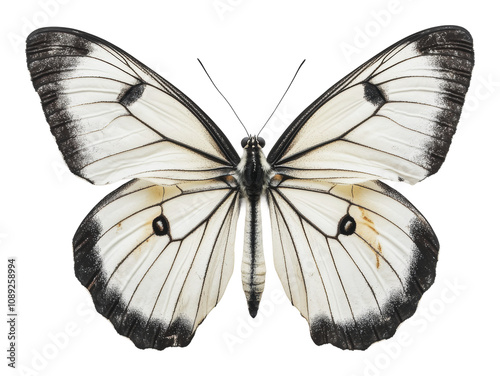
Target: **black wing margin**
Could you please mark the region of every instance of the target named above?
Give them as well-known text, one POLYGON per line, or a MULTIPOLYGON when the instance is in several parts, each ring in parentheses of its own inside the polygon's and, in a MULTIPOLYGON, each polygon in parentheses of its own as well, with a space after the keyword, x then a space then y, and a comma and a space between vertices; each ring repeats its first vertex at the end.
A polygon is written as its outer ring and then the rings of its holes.
POLYGON ((286 179, 268 191, 268 200, 270 205, 275 267, 288 297, 292 303, 309 322, 311 336, 316 345, 331 344, 342 349, 366 349, 373 343, 393 336, 398 326, 414 314, 422 294, 434 283, 439 247, 438 240, 430 225, 412 204, 396 191, 380 181, 352 185, 296 179, 286 179))
POLYGON ((165 187, 153 184, 143 179, 134 179, 109 194, 88 214, 76 232, 73 241, 75 268, 75 274, 82 285, 88 289, 98 312, 110 320, 118 333, 131 339, 138 348, 154 348, 159 350, 174 346, 184 347, 190 343, 198 327, 211 310, 221 299, 233 270, 235 234, 239 208, 239 193, 238 188, 218 179, 199 182, 186 182, 165 187))
POLYGON ((96 184, 102 184, 135 177, 180 180, 201 180, 225 175, 239 163, 239 157, 227 138, 211 119, 191 100, 177 88, 133 57, 111 43, 92 35, 77 30, 62 28, 41 28, 28 35, 26 50, 28 67, 34 87, 41 99, 43 110, 60 149, 72 172, 96 184))
POLYGON ((282 135, 269 154, 268 161, 279 173, 299 178, 328 179, 333 182, 352 183, 380 178, 415 183, 436 172, 444 161, 456 128, 469 84, 474 61, 471 35, 463 28, 456 26, 443 26, 425 30, 412 35, 392 45, 359 67, 325 92, 296 118, 282 135))

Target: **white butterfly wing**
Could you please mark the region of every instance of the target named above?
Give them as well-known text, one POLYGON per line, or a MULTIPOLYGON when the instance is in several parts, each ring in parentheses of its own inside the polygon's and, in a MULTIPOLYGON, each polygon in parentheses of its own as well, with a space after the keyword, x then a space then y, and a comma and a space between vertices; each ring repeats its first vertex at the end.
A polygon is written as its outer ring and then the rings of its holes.
POLYGON ((292 303, 309 322, 311 335, 317 345, 329 343, 344 349, 364 349, 376 341, 391 337, 399 324, 413 314, 421 296, 433 283, 439 247, 438 241, 432 229, 425 219, 402 195, 381 182, 367 182, 357 185, 336 185, 326 182, 289 179, 284 179, 279 185, 268 191, 268 200, 270 205, 275 266, 287 295, 292 303))
POLYGON ((333 86, 308 107, 288 128, 269 154, 268 161, 280 173, 299 178, 327 179, 334 182, 351 183, 381 178, 415 183, 436 172, 444 161, 457 125, 470 80, 474 60, 471 35, 464 29, 453 25, 425 30, 402 40, 377 55, 333 86))
POLYGON ((436 172, 444 161, 457 125, 471 75, 474 59, 471 34, 459 27, 445 26, 422 31, 406 38, 383 51, 330 88, 300 115, 283 134, 268 156, 268 161, 276 173, 267 192, 271 213, 275 265, 283 285, 292 303, 309 322, 312 338, 318 345, 329 343, 344 349, 364 349, 374 342, 392 336, 399 324, 413 314, 422 295, 434 281, 439 243, 428 222, 403 196, 377 180, 381 178, 415 183, 436 172))
POLYGON ((186 346, 191 340, 198 326, 221 298, 233 268, 234 239, 239 205, 239 189, 233 176, 239 158, 230 143, 215 124, 186 96, 168 82, 116 46, 94 36, 73 29, 48 28, 35 31, 27 38, 27 60, 34 87, 40 96, 47 121, 71 172, 95 184, 104 184, 127 178, 136 178, 113 192, 97 205, 81 224, 74 237, 75 274, 92 295, 97 310, 111 321, 118 332, 130 338, 137 347, 162 349, 169 346, 186 346))
POLYGON ((137 347, 163 349, 170 346, 185 346, 189 344, 198 326, 221 298, 232 273, 234 261, 234 239, 239 206, 239 194, 236 188, 220 180, 181 183, 165 187, 153 184, 145 180, 136 179, 122 186, 102 200, 88 215, 77 230, 73 241, 76 276, 91 293, 97 310, 111 321, 119 333, 130 338, 137 347))
POLYGON ((72 172, 96 184, 102 184, 135 177, 148 178, 164 184, 177 180, 200 180, 225 175, 238 164, 239 157, 227 139, 220 130, 199 107, 171 84, 121 49, 95 36, 76 30, 60 28, 47 28, 34 31, 27 39, 27 60, 34 87, 40 96, 47 121, 62 153, 72 172))

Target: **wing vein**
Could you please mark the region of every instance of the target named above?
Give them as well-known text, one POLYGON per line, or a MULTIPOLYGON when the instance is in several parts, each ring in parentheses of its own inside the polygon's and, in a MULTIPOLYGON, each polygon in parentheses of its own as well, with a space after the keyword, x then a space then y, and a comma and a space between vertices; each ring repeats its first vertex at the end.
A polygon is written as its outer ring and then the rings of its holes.
POLYGON ((306 295, 306 306, 307 316, 309 316, 309 302, 307 296, 308 295, 307 290, 307 286, 305 283, 304 273, 298 253, 296 244, 291 231, 283 213, 280 208, 275 197, 274 196, 271 190, 271 195, 273 199, 275 206, 278 210, 289 235, 293 246, 301 274, 305 293, 306 295))
POLYGON ((399 275, 393 267, 380 251, 376 249, 367 241, 362 237, 359 234, 355 233, 358 238, 360 239, 371 248, 371 250, 384 260, 394 273, 398 279, 400 283, 403 288, 405 287, 399 275))
MULTIPOLYGON (((228 210, 225 214, 224 219, 216 235, 208 261, 206 265, 205 271, 202 284, 200 290, 197 306, 196 313, 194 316, 195 318, 199 316, 198 315, 201 303, 201 300, 205 286, 208 270, 212 261, 212 258, 215 251, 215 247, 223 229, 226 225, 226 222, 230 213, 232 218, 232 211, 236 200, 237 194, 235 194, 228 210)), ((212 219, 212 217, 207 220, 207 228, 209 223, 212 219)), ((226 248, 227 246, 227 242, 229 238, 229 233, 226 239, 226 248)), ((221 280, 223 275, 222 270, 222 266, 221 269, 221 280)), ((230 227, 232 222, 228 222, 230 227)), ((220 289, 220 282, 219 287, 220 289)), ((201 246, 201 241, 200 244, 201 246)))
POLYGON ((379 303, 375 293, 372 286, 371 285, 363 272, 359 266, 350 253, 341 241, 342 240, 338 239, 339 244, 340 244, 353 263, 356 267, 362 276, 370 290, 375 300, 380 313, 382 314, 382 311, 379 303))
MULTIPOLYGON (((335 321, 333 313, 331 308, 329 296, 321 273, 315 257, 310 243, 309 238, 305 229, 303 220, 302 218, 300 222, 301 224, 302 230, 306 239, 309 250, 312 258, 313 258, 315 266, 323 288, 325 296, 328 306, 330 312, 330 316, 332 320, 333 324, 335 324, 335 321)), ((325 238, 326 242, 328 243, 328 238, 325 238)))

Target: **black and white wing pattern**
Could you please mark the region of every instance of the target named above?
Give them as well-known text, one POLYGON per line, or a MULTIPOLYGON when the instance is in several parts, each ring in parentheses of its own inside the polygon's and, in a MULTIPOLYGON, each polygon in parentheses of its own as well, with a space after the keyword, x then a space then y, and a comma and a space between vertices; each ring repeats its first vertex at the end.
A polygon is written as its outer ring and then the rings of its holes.
POLYGON ((186 346, 191 340, 197 327, 221 298, 233 268, 234 238, 239 207, 240 191, 233 174, 240 159, 227 139, 205 113, 175 87, 119 48, 97 37, 73 29, 47 28, 35 31, 27 39, 27 61, 34 87, 40 96, 47 121, 67 164, 73 173, 95 184, 104 184, 130 178, 135 178, 109 195, 92 210, 75 233, 74 242, 75 274, 92 295, 97 310, 111 321, 118 332, 130 338, 137 347, 162 349, 169 346, 186 346))
POLYGON ((243 286, 250 286, 249 310, 255 316, 264 284, 259 199, 265 188, 270 207, 275 265, 288 297, 309 322, 312 338, 318 344, 330 343, 347 349, 364 349, 376 341, 392 336, 400 323, 413 314, 421 296, 434 281, 439 244, 428 222, 406 199, 378 179, 387 179, 415 183, 438 171, 449 149, 469 84, 473 63, 472 38, 466 30, 451 25, 422 31, 396 43, 354 71, 324 93, 291 124, 265 159, 257 136, 248 137, 241 160, 216 124, 183 93, 125 52, 100 38, 72 29, 48 28, 35 31, 27 38, 27 64, 51 130, 71 171, 95 184, 105 184, 127 178, 131 180, 101 201, 82 222, 74 237, 75 272, 80 282, 90 290, 97 310, 111 321, 118 332, 132 339, 138 348, 160 348, 188 345, 200 323, 221 298, 233 269, 234 236, 241 197, 248 202, 246 230, 249 240, 244 253, 243 286))
POLYGON ((414 34, 391 46, 355 70, 329 89, 299 115, 284 133, 269 153, 268 161, 278 173, 299 178, 316 179, 326 179, 338 183, 350 183, 381 178, 415 183, 436 172, 444 161, 457 125, 469 83, 474 62, 471 36, 465 29, 453 26, 445 26, 430 29, 414 34))
POLYGON ((422 215, 397 191, 378 181, 370 181, 354 185, 297 179, 284 179, 268 193, 273 233, 274 264, 286 293, 292 303, 310 323, 311 336, 317 345, 329 343, 344 349, 365 349, 374 342, 391 337, 399 324, 413 314, 422 295, 433 284, 439 246, 438 241, 431 227, 422 215))
POLYGON ((365 349, 372 343, 392 336, 399 324, 413 314, 421 296, 433 283, 439 247, 438 240, 425 218, 400 194, 377 179, 387 179, 415 183, 436 172, 444 161, 456 128, 469 84, 474 61, 471 36, 463 27, 445 26, 419 32, 393 45, 364 64, 324 93, 293 122, 270 152, 268 161, 274 173, 267 194, 271 212, 275 267, 291 302, 309 322, 312 339, 319 345, 329 343, 344 349, 365 349))
POLYGON ((232 273, 234 262, 234 240, 239 207, 239 193, 237 187, 218 179, 206 181, 186 182, 168 186, 161 186, 142 179, 135 179, 119 188, 101 201, 88 215, 77 230, 73 241, 76 276, 92 295, 97 310, 111 321, 119 333, 130 338, 137 347, 162 349, 172 346, 185 346, 189 344, 197 327, 221 298, 232 273))
POLYGON ((67 164, 73 173, 96 184, 104 184, 130 178, 147 178, 163 184, 179 180, 200 180, 226 175, 232 171, 239 161, 239 157, 227 138, 213 122, 198 106, 171 84, 121 49, 97 37, 77 30, 58 28, 38 29, 28 37, 26 50, 28 67, 35 89, 40 96, 47 121, 67 164))

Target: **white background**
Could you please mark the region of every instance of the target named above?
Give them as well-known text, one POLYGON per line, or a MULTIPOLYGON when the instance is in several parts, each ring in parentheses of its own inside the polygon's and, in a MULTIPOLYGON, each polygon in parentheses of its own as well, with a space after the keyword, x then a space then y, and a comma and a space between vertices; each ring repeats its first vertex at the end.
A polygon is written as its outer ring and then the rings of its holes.
POLYGON ((496 10, 491 8, 493 2, 448 0, 318 1, 211 0, 181 1, 26 0, 2 2, 0 13, 2 59, 0 147, 0 315, 0 373, 31 375, 173 375, 177 374, 260 375, 387 375, 490 374, 497 365, 499 256, 498 234, 499 203, 496 182, 499 142, 498 105, 500 82, 496 10), (68 171, 45 121, 37 94, 33 90, 25 64, 24 39, 32 29, 44 26, 66 26, 90 32, 116 44, 170 80, 202 107, 237 146, 245 133, 195 60, 199 57, 251 132, 256 132, 269 115, 304 57, 307 61, 265 134, 269 148, 289 122, 323 91, 360 64, 395 41, 424 28, 454 23, 466 27, 474 36, 476 63, 464 113, 445 164, 438 174, 413 187, 397 185, 433 225, 441 244, 436 283, 424 296, 414 317, 402 324, 394 338, 371 346, 367 351, 343 351, 328 345, 318 347, 310 340, 307 323, 286 299, 273 269, 269 226, 264 223, 268 279, 259 317, 250 319, 238 275, 241 256, 241 221, 236 249, 236 268, 223 299, 202 324, 188 348, 140 351, 126 338, 117 334, 110 323, 95 312, 87 292, 74 277, 71 240, 75 230, 88 211, 106 194, 118 186, 93 186, 68 171), (7 257, 17 257, 18 273, 18 315, 17 371, 7 368, 6 281, 7 257))

